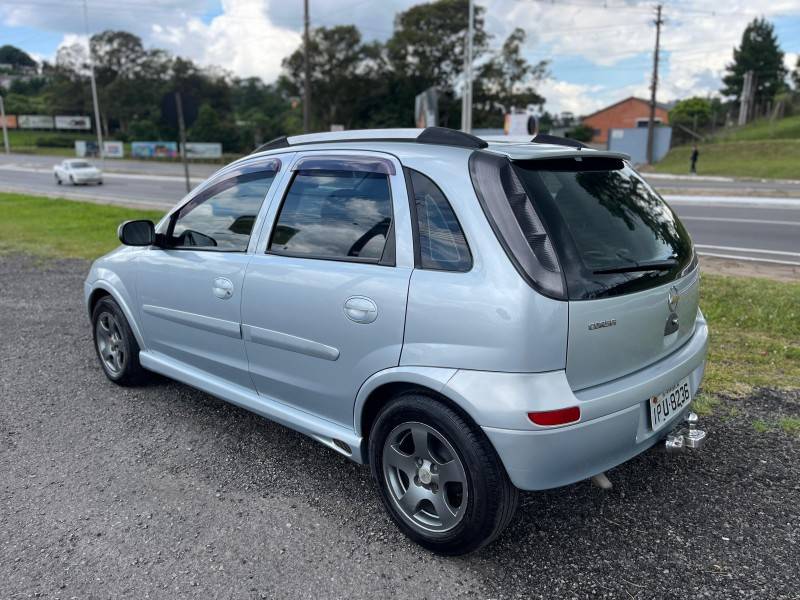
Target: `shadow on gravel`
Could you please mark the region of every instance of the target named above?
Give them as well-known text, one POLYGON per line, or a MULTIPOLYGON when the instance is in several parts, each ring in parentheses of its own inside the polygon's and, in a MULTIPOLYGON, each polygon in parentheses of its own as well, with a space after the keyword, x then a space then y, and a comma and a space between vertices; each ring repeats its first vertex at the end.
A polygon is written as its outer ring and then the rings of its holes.
POLYGON ((407 541, 386 517, 366 467, 358 466, 308 438, 183 385, 158 377, 144 387, 128 389, 113 386, 102 376, 93 352, 79 288, 87 266, 82 261, 35 265, 21 258, 0 258, 0 358, 0 596, 14 598, 38 594, 46 597, 417 598, 672 598, 687 597, 797 598, 800 488, 800 443, 780 430, 758 433, 751 423, 768 415, 797 415, 799 393, 763 390, 744 400, 728 399, 737 409, 705 420, 710 439, 704 452, 671 458, 654 449, 609 472, 614 488, 606 493, 585 482, 552 491, 523 494, 520 510, 505 534, 492 546, 464 558, 435 557, 407 541))

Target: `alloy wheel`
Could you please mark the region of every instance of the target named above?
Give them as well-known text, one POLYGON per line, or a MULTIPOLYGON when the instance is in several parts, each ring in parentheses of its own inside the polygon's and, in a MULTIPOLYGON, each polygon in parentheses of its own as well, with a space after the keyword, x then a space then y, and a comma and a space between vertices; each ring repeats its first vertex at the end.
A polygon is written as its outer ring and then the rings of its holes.
POLYGON ((467 479, 464 467, 454 448, 440 432, 426 424, 418 422, 406 422, 395 427, 387 437, 383 447, 382 470, 392 501, 405 520, 415 527, 425 531, 441 533, 453 529, 462 519, 466 510, 468 491, 467 479))
POLYGON ((124 368, 127 357, 122 329, 116 316, 109 312, 104 311, 97 317, 95 332, 95 338, 97 349, 104 367, 111 375, 115 376, 120 374, 124 368))

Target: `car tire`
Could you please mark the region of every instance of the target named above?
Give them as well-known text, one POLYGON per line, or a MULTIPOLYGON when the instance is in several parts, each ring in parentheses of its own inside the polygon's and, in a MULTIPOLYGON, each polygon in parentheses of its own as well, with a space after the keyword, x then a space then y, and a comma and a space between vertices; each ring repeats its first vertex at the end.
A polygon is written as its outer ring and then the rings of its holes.
POLYGON ((55 181, 57 185, 62 185, 62 181, 58 175, 56 175, 58 174, 54 175, 55 181))
POLYGON ((503 465, 490 442, 481 429, 466 416, 433 397, 417 393, 408 393, 395 398, 380 411, 371 429, 368 450, 372 474, 378 484, 382 501, 394 522, 411 540, 436 553, 446 555, 461 555, 477 550, 496 539, 512 519, 518 503, 518 491, 510 481, 503 465))
POLYGON ((97 183, 97 185, 103 185, 103 181, 101 180, 100 179, 97 183))
POLYGON ((92 312, 92 328, 95 351, 102 369, 110 381, 122 386, 130 386, 142 383, 147 377, 147 372, 141 365, 139 361, 139 354, 140 348, 124 314, 116 302, 109 295, 98 301, 92 312))
POLYGON ((69 178, 70 184, 74 186, 76 185, 75 181, 72 175, 70 175, 69 178))

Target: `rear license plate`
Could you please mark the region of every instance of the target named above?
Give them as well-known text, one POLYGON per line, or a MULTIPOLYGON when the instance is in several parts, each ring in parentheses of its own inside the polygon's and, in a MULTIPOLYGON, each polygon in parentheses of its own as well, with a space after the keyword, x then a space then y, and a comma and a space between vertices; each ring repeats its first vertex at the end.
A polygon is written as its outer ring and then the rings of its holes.
POLYGON ((657 431, 667 423, 679 412, 691 402, 692 397, 689 382, 689 377, 683 379, 660 394, 656 396, 651 397, 649 402, 651 418, 651 427, 653 431, 657 431))

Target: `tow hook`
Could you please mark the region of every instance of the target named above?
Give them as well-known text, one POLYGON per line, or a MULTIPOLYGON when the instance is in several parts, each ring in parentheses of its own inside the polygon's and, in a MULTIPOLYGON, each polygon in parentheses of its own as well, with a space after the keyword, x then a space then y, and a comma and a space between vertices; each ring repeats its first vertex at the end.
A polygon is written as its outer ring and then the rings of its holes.
POLYGON ((665 443, 665 449, 670 453, 680 453, 686 450, 699 450, 703 447, 706 437, 706 431, 697 428, 697 424, 699 419, 697 414, 689 411, 684 420, 686 428, 676 429, 667 436, 665 443))

